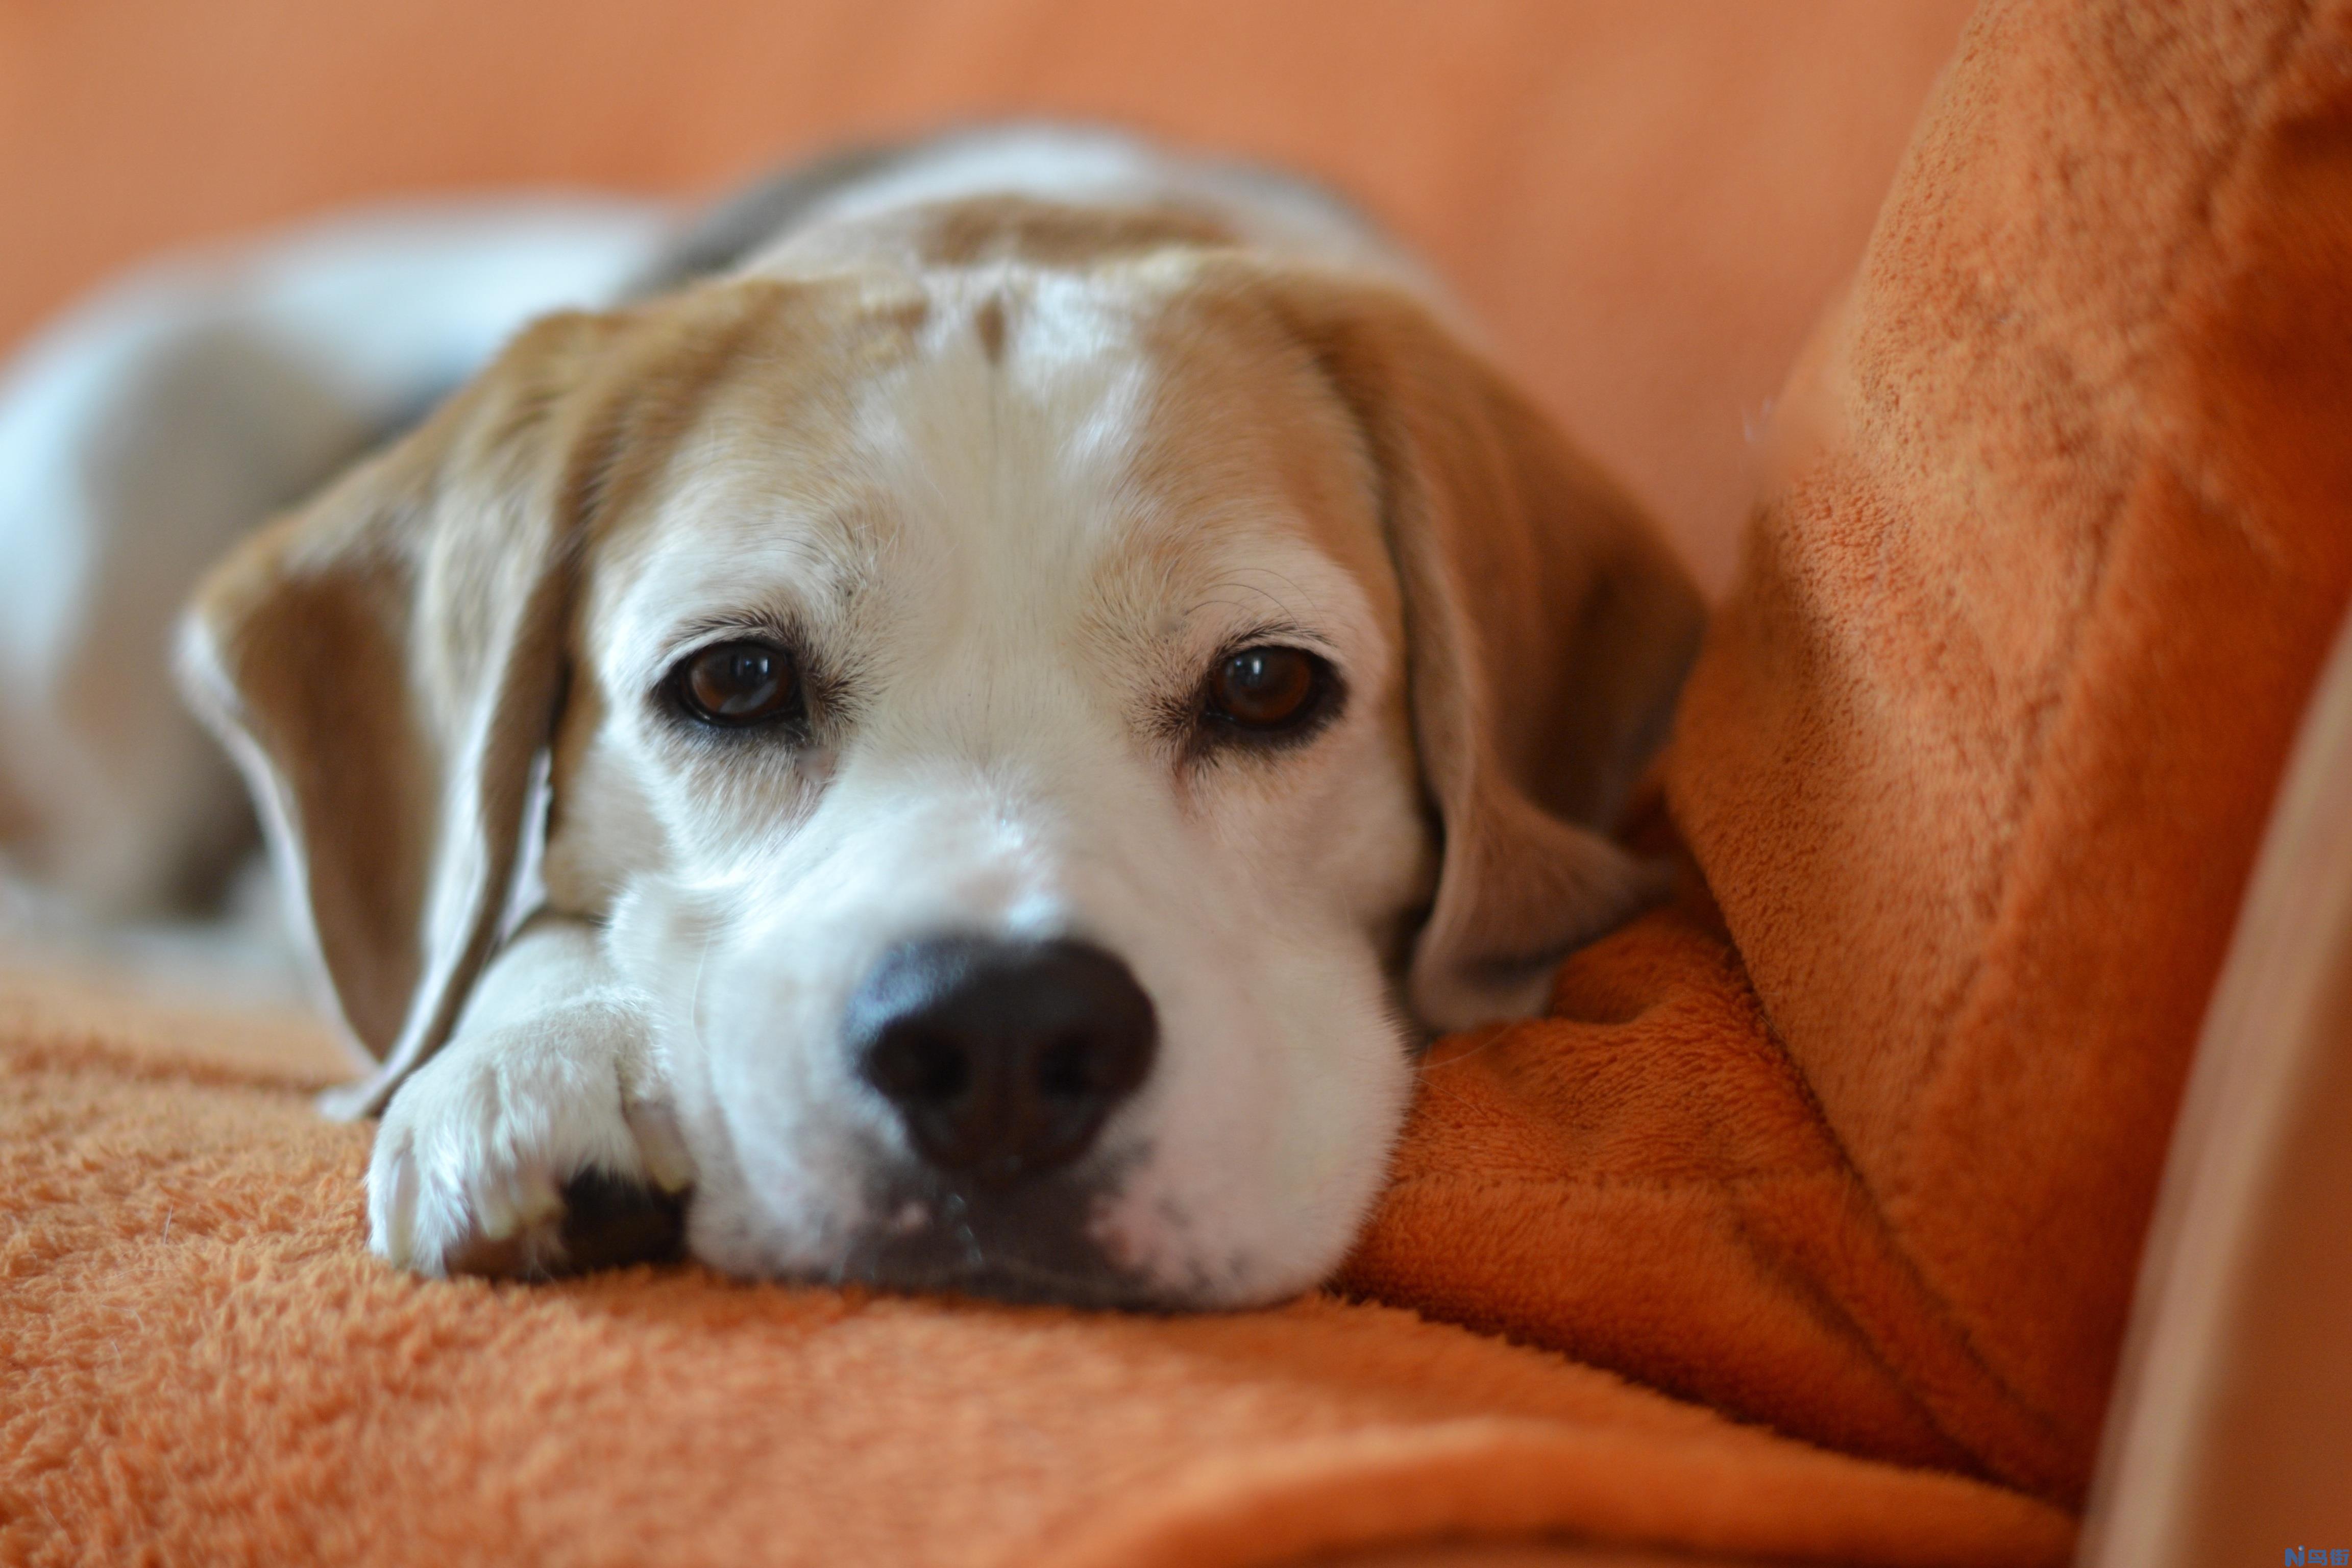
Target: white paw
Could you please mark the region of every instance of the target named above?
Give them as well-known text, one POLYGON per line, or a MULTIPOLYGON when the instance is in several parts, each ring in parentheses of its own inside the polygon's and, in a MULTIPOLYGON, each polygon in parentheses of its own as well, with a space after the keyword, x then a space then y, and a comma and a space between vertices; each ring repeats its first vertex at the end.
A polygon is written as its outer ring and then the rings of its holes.
POLYGON ((403 1084, 386 1110, 375 1141, 367 1183, 372 1249, 395 1265, 432 1277, 457 1273, 540 1277, 572 1265, 564 1237, 565 1184, 591 1173, 604 1177, 602 1193, 648 1188, 674 1196, 693 1184, 693 1165, 653 1082, 644 1017, 634 1007, 596 998, 457 1037, 403 1084))

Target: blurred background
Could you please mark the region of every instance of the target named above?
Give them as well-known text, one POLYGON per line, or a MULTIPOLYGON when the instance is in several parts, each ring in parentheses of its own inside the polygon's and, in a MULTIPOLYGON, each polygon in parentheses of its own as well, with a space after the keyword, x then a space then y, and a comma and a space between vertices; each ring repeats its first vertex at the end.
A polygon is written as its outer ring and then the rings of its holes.
POLYGON ((152 253, 382 197, 520 187, 592 188, 692 199, 831 144, 1000 116, 1077 117, 1304 169, 1336 183, 1423 251, 1488 327, 1496 356, 1663 518, 1712 592, 1728 579, 1750 477, 1748 440, 1809 322, 1853 264, 1916 116, 1970 7, 1963 0, 0 0, 0 354, 83 289, 152 253))

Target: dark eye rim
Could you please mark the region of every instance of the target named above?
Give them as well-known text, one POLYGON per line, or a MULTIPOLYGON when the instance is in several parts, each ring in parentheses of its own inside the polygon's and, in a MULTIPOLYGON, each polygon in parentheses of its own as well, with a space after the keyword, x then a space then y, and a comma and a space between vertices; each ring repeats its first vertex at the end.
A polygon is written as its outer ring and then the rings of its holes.
POLYGON ((698 731, 724 737, 786 729, 796 733, 806 727, 808 681, 803 660, 788 642, 772 634, 761 632, 740 632, 702 642, 677 655, 657 685, 660 703, 676 720, 698 731), (755 714, 734 716, 709 710, 694 698, 690 685, 696 662, 720 649, 755 646, 781 658, 788 671, 789 694, 777 708, 755 714))
POLYGON ((1277 637, 1259 634, 1226 646, 1216 653, 1202 678, 1194 707, 1196 732, 1215 747, 1236 746, 1263 751, 1281 750, 1307 743, 1328 726, 1343 708, 1347 693, 1346 682, 1329 658, 1315 649, 1277 637), (1234 658, 1256 651, 1276 651, 1299 655, 1308 661, 1311 683, 1308 694, 1296 713, 1274 725, 1251 722, 1218 709, 1212 694, 1218 671, 1234 658))

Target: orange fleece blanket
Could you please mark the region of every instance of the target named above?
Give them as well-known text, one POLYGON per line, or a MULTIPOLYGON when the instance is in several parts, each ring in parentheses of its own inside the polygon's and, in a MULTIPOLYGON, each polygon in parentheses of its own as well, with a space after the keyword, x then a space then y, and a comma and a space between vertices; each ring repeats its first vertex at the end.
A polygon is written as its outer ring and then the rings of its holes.
POLYGON ((1690 867, 1684 896, 1563 967, 1553 1017, 1450 1038, 1431 1056, 1391 1193, 1336 1293, 1269 1312, 1182 1320, 1009 1309, 730 1283, 689 1268, 532 1288, 404 1279, 362 1254, 357 1191, 365 1132, 315 1121, 304 1096, 328 1071, 306 1030, 145 1014, 45 980, 0 991, 0 1559, 682 1562, 1244 1565, 1432 1537, 1573 1537, 1862 1563, 2056 1563, 2067 1556, 2174 1100, 2298 711, 2352 583, 2352 1, 1997 0, 1976 19, 1900 174, 1850 298, 1820 331, 1782 405, 1774 484, 1683 710, 1664 793, 1690 867))

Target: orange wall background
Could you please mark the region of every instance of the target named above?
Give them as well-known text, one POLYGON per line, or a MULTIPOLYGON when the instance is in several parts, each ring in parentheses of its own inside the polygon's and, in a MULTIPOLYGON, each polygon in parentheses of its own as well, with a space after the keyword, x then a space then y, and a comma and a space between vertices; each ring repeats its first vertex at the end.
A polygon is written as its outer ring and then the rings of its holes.
POLYGON ((1728 577, 1750 476, 1748 437, 1811 319, 1854 262, 1917 110, 1969 9, 1958 0, 0 0, 0 346, 111 270, 173 244, 236 233, 371 197, 551 184, 682 195, 713 192, 780 159, 845 140, 1008 113, 1102 120, 1317 172, 1348 190, 1426 253, 1490 327, 1496 355, 1662 515, 1712 589, 1728 577))

